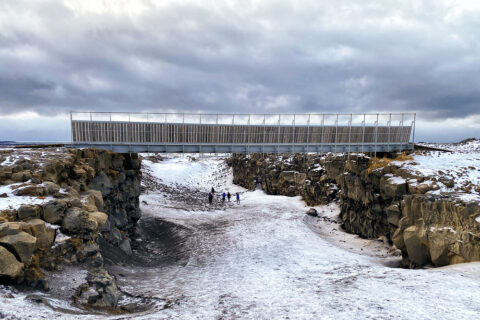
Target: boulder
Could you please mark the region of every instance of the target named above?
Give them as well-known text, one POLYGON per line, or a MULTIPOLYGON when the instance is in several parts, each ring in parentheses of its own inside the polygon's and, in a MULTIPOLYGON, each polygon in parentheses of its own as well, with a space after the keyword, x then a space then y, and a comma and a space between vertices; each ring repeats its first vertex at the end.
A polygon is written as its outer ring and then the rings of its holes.
POLYGON ((16 259, 14 255, 5 248, 0 245, 0 278, 5 277, 11 279, 18 279, 22 274, 24 264, 20 262, 16 259))
POLYGON ((8 235, 12 235, 17 234, 21 232, 26 232, 31 234, 30 226, 27 223, 23 222, 5 222, 0 224, 0 238, 8 235))
POLYGON ((287 182, 294 183, 295 181, 295 174, 298 172, 294 171, 283 171, 280 173, 279 180, 287 182))
POLYGON ((31 172, 27 171, 19 171, 21 172, 16 172, 11 175, 11 180, 13 180, 15 182, 24 182, 30 179, 31 177, 31 172))
POLYGON ((58 191, 59 193, 60 188, 57 184, 49 181, 47 181, 43 183, 44 188, 45 186, 46 193, 52 195, 57 193, 58 191))
POLYGON ((41 210, 39 206, 35 205, 22 205, 18 210, 18 215, 19 219, 36 218, 40 216, 40 214, 41 210))
POLYGON ((433 227, 429 229, 428 238, 429 250, 432 262, 438 267, 447 265, 450 263, 449 250, 449 246, 457 241, 456 232, 449 228, 433 228, 433 227))
POLYGON ((410 261, 414 263, 417 266, 422 266, 430 262, 430 255, 428 249, 422 241, 421 237, 419 237, 419 231, 416 226, 411 226, 404 230, 403 235, 405 245, 410 261))
POLYGON ((74 298, 82 304, 87 304, 93 307, 100 308, 113 308, 117 306, 118 301, 120 294, 115 280, 106 270, 99 268, 100 269, 95 269, 89 272, 87 276, 87 283, 83 284, 76 293, 74 298))
POLYGON ((27 222, 31 229, 33 236, 37 237, 36 245, 35 249, 48 249, 53 245, 55 236, 55 229, 46 227, 45 221, 38 219, 32 219, 27 222))
POLYGON ((96 211, 94 212, 90 212, 88 213, 89 217, 97 222, 98 227, 99 227, 103 226, 106 222, 108 217, 107 214, 106 214, 102 212, 96 211))
POLYGON ((396 248, 402 250, 406 249, 405 248, 405 244, 404 239, 403 232, 401 228, 397 228, 399 229, 396 229, 392 237, 392 241, 396 248))
POLYGON ((43 205, 43 219, 47 222, 53 224, 57 224, 61 222, 65 214, 65 210, 67 209, 67 205, 66 201, 62 200, 53 200, 43 205))
POLYGON ((380 190, 382 197, 386 200, 396 199, 400 199, 403 195, 407 194, 407 183, 405 179, 398 177, 394 177, 387 174, 382 177, 380 181, 380 190))
POLYGON ((417 183, 409 185, 409 189, 410 193, 415 194, 424 194, 430 190, 431 188, 430 184, 424 183, 415 184, 417 183))
POLYGON ((96 190, 90 190, 85 193, 87 196, 87 197, 86 201, 90 203, 95 206, 95 210, 93 211, 102 210, 104 205, 102 194, 100 191, 96 190))
POLYGON ((399 206, 395 204, 392 204, 385 209, 387 216, 387 222, 397 227, 399 226, 399 221, 401 214, 401 212, 399 206))
POLYGON ((75 166, 73 169, 73 172, 75 176, 78 180, 86 180, 86 178, 87 174, 85 169, 82 166, 76 165, 75 166))
POLYGON ((17 196, 33 196, 31 197, 44 196, 46 193, 46 188, 40 185, 36 185, 32 184, 17 189, 12 193, 17 196))
POLYGON ((114 226, 108 234, 108 240, 114 244, 117 245, 119 245, 123 239, 123 236, 119 229, 115 227, 114 226))
POLYGON ((301 185, 305 184, 306 178, 306 174, 304 173, 298 173, 298 171, 295 175, 295 182, 297 185, 301 185))
POLYGON ((318 213, 316 209, 315 208, 311 208, 305 213, 308 215, 314 217, 318 216, 318 213))
POLYGON ((131 254, 132 256, 132 251, 130 241, 129 239, 125 239, 120 243, 119 247, 123 252, 130 256, 131 254))
POLYGON ((36 242, 36 238, 25 232, 21 232, 13 235, 8 235, 0 238, 0 244, 12 252, 16 254, 16 255, 25 265, 29 265, 32 256, 34 251, 36 242))
POLYGON ((92 216, 87 212, 77 207, 73 207, 68 209, 62 223, 62 231, 68 234, 77 234, 82 235, 87 237, 91 237, 93 232, 98 228, 97 218, 99 218, 94 215, 92 216))

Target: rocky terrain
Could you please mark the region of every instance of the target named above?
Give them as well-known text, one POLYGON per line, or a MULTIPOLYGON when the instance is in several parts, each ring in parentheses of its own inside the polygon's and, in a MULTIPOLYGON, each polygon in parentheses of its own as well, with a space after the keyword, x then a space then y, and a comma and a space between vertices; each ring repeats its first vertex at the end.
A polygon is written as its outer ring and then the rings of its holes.
MULTIPOLYGON (((127 255, 131 254, 130 239, 137 221, 140 217, 139 200, 141 175, 140 160, 136 154, 119 154, 98 150, 69 150, 61 148, 44 148, 40 149, 0 149, 0 281, 45 290, 51 290, 52 294, 71 301, 79 308, 116 309, 121 295, 115 280, 105 268, 101 248, 105 246, 116 247, 127 255), (70 270, 61 281, 57 279, 62 270, 70 270), (78 283, 75 274, 82 274, 78 283)), ((31 295, 32 300, 48 303, 46 298, 31 295)))
MULTIPOLYGON (((0 285, 0 318, 13 319, 127 319, 320 319, 324 318, 351 319, 353 314, 367 319, 469 319, 478 318, 480 307, 472 302, 479 299, 479 263, 457 264, 453 266, 416 270, 397 268, 402 253, 387 245, 387 239, 366 239, 344 232, 340 226, 344 222, 339 216, 343 188, 333 179, 316 186, 326 195, 310 193, 309 203, 334 200, 328 205, 320 205, 310 209, 299 196, 268 195, 258 188, 251 192, 233 183, 233 169, 227 166, 225 156, 171 155, 142 155, 141 184, 127 178, 128 186, 122 186, 121 179, 111 181, 111 196, 136 202, 135 192, 140 192, 139 203, 143 216, 134 224, 126 208, 127 219, 115 218, 116 212, 108 213, 106 194, 102 194, 103 209, 78 207, 88 215, 95 212, 106 212, 108 219, 96 232, 67 231, 63 226, 66 215, 57 223, 44 222, 47 229, 55 229, 54 247, 69 247, 65 254, 57 257, 54 268, 38 267, 51 290, 47 292, 29 287, 26 279, 19 285, 0 285), (241 203, 221 201, 222 191, 239 192, 241 203), (212 186, 216 191, 212 205, 206 199, 212 186), (117 307, 99 307, 99 303, 111 305, 118 297, 117 307), (128 238, 131 251, 121 245, 128 238), (113 238, 117 228, 123 240, 113 238), (116 187, 130 191, 121 196, 116 187), (87 254, 87 248, 93 248, 94 255, 87 254), (98 252, 104 266, 95 266, 100 260, 98 252)), ((25 202, 41 207, 39 219, 45 219, 44 204, 59 199, 57 195, 14 195, 10 183, 4 186, 8 201, 0 203, 10 211, 19 210, 25 202)), ((307 172, 285 173, 281 186, 270 181, 270 190, 299 190, 309 184, 307 172)), ((108 162, 121 158, 124 168, 112 169, 122 174, 139 161, 133 157, 93 151, 93 156, 108 162)), ((32 158, 30 150, 15 150, 1 161, 16 165, 21 156, 42 163, 49 163, 45 149, 45 161, 40 161, 42 152, 32 158)), ((49 150, 56 160, 74 155, 73 166, 84 161, 86 151, 49 150)), ((77 179, 71 178, 64 183, 58 179, 59 193, 70 193, 69 188, 77 179)), ((282 161, 286 169, 304 166, 303 162, 288 157, 282 161)), ((324 176, 327 157, 313 165, 317 175, 324 176)), ((86 192, 92 192, 90 179, 86 178, 86 190, 79 188, 78 195, 81 203, 86 192)), ((94 164, 95 176, 103 172, 110 181, 110 164, 102 169, 94 164)), ((77 203, 69 196, 61 199, 70 202, 64 214, 77 203)), ((380 170, 380 164, 369 163, 369 170, 380 170)), ((22 222, 29 223, 32 219, 25 218, 22 222)), ((106 181, 96 187, 107 186, 106 181)), ((259 186, 269 182, 263 179, 259 186)), ((115 210, 122 212, 120 204, 115 210)), ((269 165, 277 163, 276 157, 269 165)))
POLYGON ((358 155, 325 156, 311 155, 252 157, 234 156, 229 161, 234 173, 234 182, 252 190, 259 184, 268 194, 299 195, 310 205, 324 204, 338 200, 341 210, 340 216, 343 228, 348 232, 367 238, 387 237, 403 254, 403 266, 418 267, 427 265, 442 266, 463 262, 480 261, 480 221, 479 172, 480 156, 475 150, 476 140, 471 140, 462 144, 453 146, 453 152, 424 151, 409 155, 402 154, 392 158, 375 159, 358 155))

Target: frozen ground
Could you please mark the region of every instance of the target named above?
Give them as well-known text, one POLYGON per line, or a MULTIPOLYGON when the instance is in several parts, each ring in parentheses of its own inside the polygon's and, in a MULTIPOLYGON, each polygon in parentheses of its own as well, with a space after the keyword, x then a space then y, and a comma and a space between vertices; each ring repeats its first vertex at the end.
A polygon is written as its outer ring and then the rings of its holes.
MULTIPOLYGON (((123 290, 132 297, 148 297, 152 299, 152 307, 143 312, 127 316, 140 319, 397 319, 479 319, 480 310, 480 264, 472 263, 436 269, 410 270, 387 267, 394 257, 377 241, 365 241, 343 233, 335 222, 338 211, 335 205, 319 208, 323 217, 316 219, 304 216, 307 208, 301 199, 267 195, 259 190, 249 192, 231 183, 232 177, 222 158, 203 158, 193 161, 186 156, 157 162, 146 161, 144 186, 148 189, 141 198, 143 214, 140 224, 139 237, 133 241, 135 258, 111 268, 123 290), (223 203, 217 195, 214 205, 206 205, 206 194, 213 185, 219 191, 241 192, 241 204, 223 203)), ((58 312, 24 298, 24 293, 13 293, 0 289, 0 311, 5 315, 17 314, 19 318, 98 318, 98 315, 82 316, 58 312)), ((125 319, 126 315, 107 317, 125 319)))
POLYGON ((430 191, 430 193, 437 194, 452 194, 464 201, 480 201, 480 140, 470 140, 462 143, 452 144, 426 144, 426 146, 434 147, 452 151, 452 152, 427 151, 414 154, 414 161, 396 162, 395 164, 400 166, 427 178, 423 183, 436 185, 437 190, 430 191))

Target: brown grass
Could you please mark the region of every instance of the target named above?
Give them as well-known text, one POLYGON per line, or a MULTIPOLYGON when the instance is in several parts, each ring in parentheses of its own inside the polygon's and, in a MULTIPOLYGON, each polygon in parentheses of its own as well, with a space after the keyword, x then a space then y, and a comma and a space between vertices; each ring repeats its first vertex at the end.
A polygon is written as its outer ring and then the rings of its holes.
POLYGON ((388 165, 392 162, 394 161, 398 161, 405 162, 403 161, 413 160, 413 157, 404 153, 403 153, 394 158, 395 159, 387 158, 377 158, 375 157, 370 159, 368 170, 367 168, 367 173, 369 174, 375 170, 381 168, 382 168, 388 165))

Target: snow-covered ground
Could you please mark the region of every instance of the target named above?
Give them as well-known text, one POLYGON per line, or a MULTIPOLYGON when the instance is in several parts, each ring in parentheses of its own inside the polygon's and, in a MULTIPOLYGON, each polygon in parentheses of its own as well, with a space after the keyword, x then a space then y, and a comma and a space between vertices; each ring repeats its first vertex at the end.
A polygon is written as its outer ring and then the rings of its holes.
MULTIPOLYGON (((385 262, 391 260, 393 256, 380 254, 382 248, 374 248, 374 242, 362 240, 343 233, 333 221, 338 211, 335 205, 317 208, 323 217, 317 219, 305 216, 306 206, 300 197, 270 196, 259 190, 250 192, 232 184, 232 175, 223 158, 209 157, 192 160, 187 157, 168 158, 160 162, 144 161, 146 177, 156 180, 157 184, 146 181, 144 185, 149 188, 141 198, 143 214, 141 222, 154 233, 158 225, 169 242, 150 242, 148 234, 134 241, 134 248, 143 244, 153 250, 165 246, 162 250, 155 251, 159 258, 171 257, 155 264, 141 266, 125 263, 111 269, 124 291, 132 295, 152 297, 158 301, 152 308, 133 315, 108 316, 109 318, 168 319, 419 319, 479 319, 480 313, 480 263, 461 264, 444 268, 421 270, 410 270, 387 267, 385 262), (211 206, 207 204, 206 194, 213 185, 217 191, 241 192, 241 203, 222 203, 218 195, 211 206)), ((46 307, 24 299, 22 293, 11 294, 0 290, 0 314, 8 315, 17 314, 19 318, 97 318, 97 315, 82 316, 55 312, 46 307)))
POLYGON ((429 193, 436 194, 454 193, 456 197, 467 202, 474 201, 480 201, 480 140, 473 140, 462 143, 456 144, 428 144, 427 146, 449 150, 452 152, 434 151, 427 151, 419 152, 413 156, 413 161, 397 162, 391 163, 407 169, 419 175, 427 178, 423 183, 430 185, 435 184, 435 190, 429 191, 429 193))

